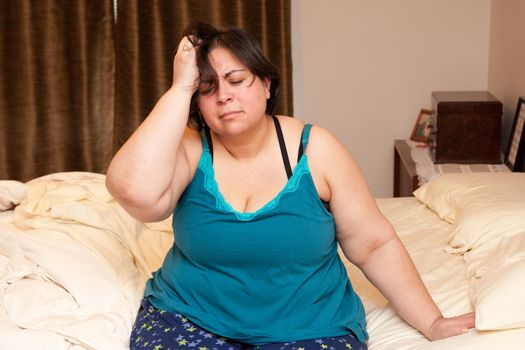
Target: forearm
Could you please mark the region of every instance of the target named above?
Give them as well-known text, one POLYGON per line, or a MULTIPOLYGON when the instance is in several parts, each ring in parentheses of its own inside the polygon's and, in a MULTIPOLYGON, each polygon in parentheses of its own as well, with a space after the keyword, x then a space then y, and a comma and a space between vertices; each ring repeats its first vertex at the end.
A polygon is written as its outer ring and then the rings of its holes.
POLYGON ((368 278, 381 292, 390 302, 398 314, 408 323, 425 335, 430 338, 432 326, 436 320, 443 316, 429 294, 418 273, 410 257, 398 237, 394 237, 372 251, 369 256, 360 267, 368 278))
POLYGON ((117 153, 111 162, 107 174, 107 187, 115 197, 133 201, 133 198, 139 198, 146 203, 150 200, 154 201, 161 197, 168 189, 173 178, 178 150, 185 130, 188 117, 191 92, 172 88, 165 93, 145 120, 127 141, 117 153))

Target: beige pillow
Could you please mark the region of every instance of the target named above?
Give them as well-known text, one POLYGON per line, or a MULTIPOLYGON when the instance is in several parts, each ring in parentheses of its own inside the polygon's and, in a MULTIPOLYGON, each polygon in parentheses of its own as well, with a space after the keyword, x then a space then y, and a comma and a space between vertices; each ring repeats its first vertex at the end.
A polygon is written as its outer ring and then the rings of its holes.
POLYGON ((443 219, 455 225, 455 229, 450 238, 450 252, 464 252, 491 239, 515 234, 525 230, 525 173, 457 173, 443 175, 427 183, 414 192, 414 196, 434 211, 443 219))
POLYGON ((480 252, 484 256, 483 263, 477 265, 475 276, 471 280, 469 297, 476 313, 476 328, 480 330, 495 330, 525 327, 525 231, 508 239, 504 239, 496 246, 488 251, 480 252))

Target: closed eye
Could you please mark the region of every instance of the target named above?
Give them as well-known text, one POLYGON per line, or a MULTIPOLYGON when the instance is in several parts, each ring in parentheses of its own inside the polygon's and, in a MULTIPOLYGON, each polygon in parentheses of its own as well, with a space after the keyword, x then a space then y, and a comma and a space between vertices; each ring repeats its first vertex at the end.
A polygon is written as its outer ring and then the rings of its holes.
POLYGON ((204 95, 209 95, 214 93, 216 89, 213 83, 201 83, 199 87, 199 94, 204 95))

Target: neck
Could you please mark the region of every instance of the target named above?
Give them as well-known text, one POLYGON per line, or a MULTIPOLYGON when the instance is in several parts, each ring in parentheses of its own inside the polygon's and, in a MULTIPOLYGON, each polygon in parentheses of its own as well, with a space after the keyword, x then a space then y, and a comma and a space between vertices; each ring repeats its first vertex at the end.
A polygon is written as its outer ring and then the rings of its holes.
POLYGON ((267 116, 267 117, 261 119, 259 123, 250 130, 240 135, 233 137, 225 137, 215 134, 214 135, 217 139, 222 147, 229 154, 235 159, 239 160, 242 159, 253 159, 261 152, 272 134, 272 122, 271 118, 267 116))

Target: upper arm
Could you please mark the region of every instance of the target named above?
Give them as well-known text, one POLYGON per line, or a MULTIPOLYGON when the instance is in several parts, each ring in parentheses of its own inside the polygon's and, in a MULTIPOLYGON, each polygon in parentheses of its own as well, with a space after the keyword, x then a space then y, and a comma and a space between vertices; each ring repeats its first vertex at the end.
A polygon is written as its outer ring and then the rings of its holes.
POLYGON ((396 236, 392 226, 379 210, 363 175, 356 162, 344 145, 339 142, 334 135, 322 128, 315 126, 312 130, 312 135, 309 142, 308 151, 312 166, 317 172, 317 176, 322 178, 328 190, 330 206, 335 222, 337 239, 346 257, 358 266, 362 265, 376 248, 384 244, 396 236))
MULTIPOLYGON (((148 179, 143 188, 138 189, 124 183, 119 184, 117 189, 112 188, 116 186, 109 185, 108 189, 123 208, 132 216, 138 220, 146 222, 160 221, 168 217, 173 211, 177 203, 180 196, 191 181, 196 170, 199 158, 202 151, 199 134, 193 130, 187 129, 176 152, 176 156, 173 158, 174 164, 158 164, 159 169, 157 173, 161 177, 168 177, 169 180, 160 192, 156 188, 157 184, 151 182, 158 181, 153 177, 148 179), (151 189, 147 187, 147 183, 151 183, 155 185, 151 189)), ((119 178, 127 179, 127 176, 123 175, 119 178)))
POLYGON ((195 173, 202 150, 200 135, 194 130, 187 128, 181 141, 180 147, 178 148, 175 167, 173 173, 172 181, 166 191, 159 199, 157 211, 152 215, 151 219, 145 221, 159 221, 169 217, 173 211, 181 195, 191 181, 195 173))

